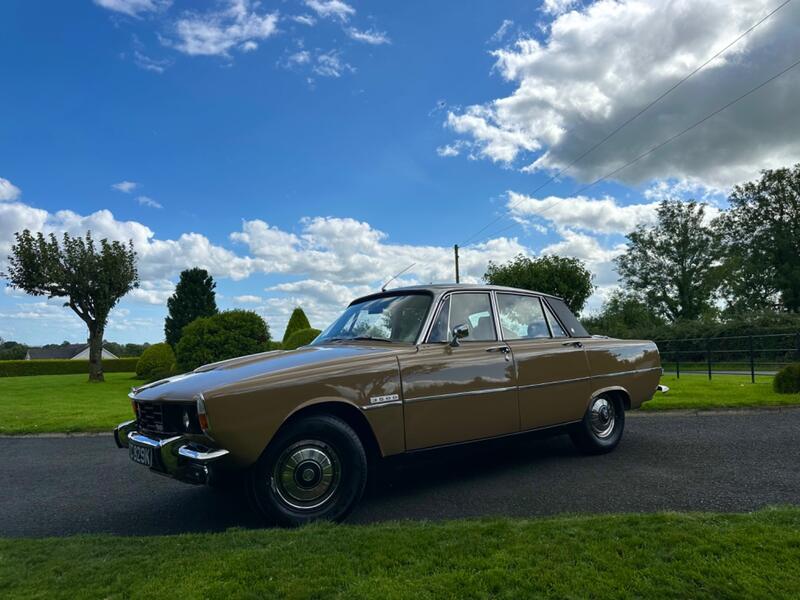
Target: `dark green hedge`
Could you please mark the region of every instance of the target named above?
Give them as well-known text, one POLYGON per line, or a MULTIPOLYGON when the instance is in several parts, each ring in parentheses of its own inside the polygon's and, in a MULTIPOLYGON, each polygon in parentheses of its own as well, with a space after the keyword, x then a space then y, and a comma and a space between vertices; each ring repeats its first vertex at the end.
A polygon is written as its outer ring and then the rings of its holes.
MULTIPOLYGON (((53 359, 51 360, 18 360, 0 361, 0 377, 44 375, 79 374, 88 374, 89 369, 88 360, 53 359)), ((117 372, 135 372, 138 358, 107 359, 102 361, 103 370, 108 373, 117 372)))
POLYGON ((312 328, 298 330, 291 334, 287 340, 283 345, 283 350, 292 350, 309 344, 320 334, 320 330, 312 328))
POLYGON ((788 365, 779 371, 776 375, 773 381, 773 388, 776 393, 783 394, 796 394, 800 393, 800 363, 788 365))

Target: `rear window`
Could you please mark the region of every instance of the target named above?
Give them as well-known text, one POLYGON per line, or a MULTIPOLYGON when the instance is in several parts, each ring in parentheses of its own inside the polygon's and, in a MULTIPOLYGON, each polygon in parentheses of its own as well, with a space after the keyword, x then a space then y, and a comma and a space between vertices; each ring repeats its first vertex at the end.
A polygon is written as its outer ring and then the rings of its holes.
POLYGON ((547 298, 547 302, 563 325, 566 327, 572 337, 590 337, 590 335, 572 313, 562 300, 554 298, 547 298))

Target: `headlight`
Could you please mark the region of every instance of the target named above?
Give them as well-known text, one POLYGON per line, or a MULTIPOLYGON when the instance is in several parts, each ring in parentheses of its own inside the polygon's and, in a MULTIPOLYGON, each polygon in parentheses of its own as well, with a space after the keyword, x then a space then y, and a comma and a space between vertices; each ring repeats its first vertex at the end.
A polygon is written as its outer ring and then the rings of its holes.
POLYGON ((198 419, 200 427, 204 433, 207 433, 209 428, 209 424, 204 401, 204 398, 202 394, 198 394, 195 398, 196 399, 198 419))

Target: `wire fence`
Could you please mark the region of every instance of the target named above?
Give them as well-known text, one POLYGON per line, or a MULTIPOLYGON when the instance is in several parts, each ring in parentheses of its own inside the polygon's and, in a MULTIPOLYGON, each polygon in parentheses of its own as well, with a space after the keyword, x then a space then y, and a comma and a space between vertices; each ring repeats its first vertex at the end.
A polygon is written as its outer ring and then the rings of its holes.
POLYGON ((800 362, 800 331, 790 333, 702 338, 673 339, 656 341, 665 371, 673 373, 679 378, 683 374, 706 374, 710 380, 713 375, 748 374, 754 384, 757 375, 772 375, 786 365, 795 362, 800 362))

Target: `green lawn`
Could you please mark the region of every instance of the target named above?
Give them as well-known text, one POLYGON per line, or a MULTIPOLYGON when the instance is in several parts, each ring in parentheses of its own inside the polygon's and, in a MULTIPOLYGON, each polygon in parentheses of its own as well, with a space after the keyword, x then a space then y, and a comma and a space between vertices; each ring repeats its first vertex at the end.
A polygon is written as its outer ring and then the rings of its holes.
MULTIPOLYGON (((109 373, 104 384, 89 384, 84 375, 62 375, 11 377, 0 377, 0 434, 19 434, 65 432, 108 432, 119 423, 133 417, 127 394, 131 386, 143 383, 130 373, 109 373)), ((644 405, 643 410, 737 408, 800 404, 800 394, 790 395, 774 394, 770 377, 759 377, 754 385, 746 376, 717 376, 711 381, 700 375, 685 375, 679 379, 665 374, 661 381, 671 388, 668 394, 656 394, 655 398, 644 405)))
POLYGON ((132 386, 143 384, 141 380, 134 379, 134 373, 107 373, 105 383, 87 383, 87 375, 55 375, 12 377, 0 377, 0 434, 16 434, 58 432, 86 432, 109 431, 118 423, 133 418, 130 402, 127 395, 132 386))
POLYGON ((667 394, 656 393, 654 399, 642 405, 644 410, 693 409, 715 409, 791 405, 800 405, 800 394, 776 394, 772 389, 772 377, 756 377, 756 383, 751 383, 750 376, 724 375, 715 376, 709 381, 704 375, 688 374, 677 378, 673 375, 663 375, 660 382, 671 388, 667 394))
POLYGON ((527 520, 500 519, 455 521, 441 523, 409 522, 362 526, 322 524, 295 530, 230 531, 223 533, 152 537, 81 536, 61 539, 0 539, 0 584, 8 598, 347 598, 414 598, 624 598, 800 598, 800 508, 780 508, 748 514, 675 514, 577 516, 527 520))

